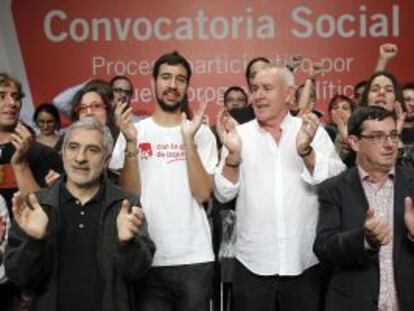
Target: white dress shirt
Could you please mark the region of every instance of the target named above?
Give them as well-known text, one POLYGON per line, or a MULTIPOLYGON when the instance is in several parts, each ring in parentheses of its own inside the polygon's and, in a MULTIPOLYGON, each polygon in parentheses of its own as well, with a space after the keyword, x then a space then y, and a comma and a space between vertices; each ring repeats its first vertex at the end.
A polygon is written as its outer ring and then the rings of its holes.
POLYGON ((292 276, 301 274, 304 270, 318 263, 312 249, 315 237, 318 214, 318 204, 316 192, 316 185, 326 179, 337 174, 346 168, 341 161, 330 138, 323 128, 319 127, 311 144, 315 153, 315 164, 313 174, 309 173, 302 158, 297 154, 296 143, 296 137, 302 123, 301 119, 288 114, 281 125, 282 133, 278 144, 271 135, 260 127, 256 119, 237 127, 237 131, 241 138, 242 142, 240 173, 239 181, 234 185, 221 174, 227 152, 224 148, 222 158, 215 175, 215 195, 220 202, 227 202, 237 196, 236 210, 237 216, 237 225, 236 258, 252 272, 259 275, 281 275, 292 276))

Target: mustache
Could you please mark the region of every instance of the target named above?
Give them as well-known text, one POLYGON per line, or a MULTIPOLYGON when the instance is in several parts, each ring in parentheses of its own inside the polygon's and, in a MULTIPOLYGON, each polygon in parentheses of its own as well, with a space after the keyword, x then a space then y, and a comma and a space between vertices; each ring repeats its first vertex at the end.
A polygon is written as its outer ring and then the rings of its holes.
POLYGON ((173 93, 175 96, 179 96, 180 94, 179 92, 174 89, 170 88, 163 92, 163 95, 165 95, 169 93, 173 93))
POLYGON ((87 165, 74 165, 70 167, 73 169, 84 170, 89 170, 89 166, 87 165))

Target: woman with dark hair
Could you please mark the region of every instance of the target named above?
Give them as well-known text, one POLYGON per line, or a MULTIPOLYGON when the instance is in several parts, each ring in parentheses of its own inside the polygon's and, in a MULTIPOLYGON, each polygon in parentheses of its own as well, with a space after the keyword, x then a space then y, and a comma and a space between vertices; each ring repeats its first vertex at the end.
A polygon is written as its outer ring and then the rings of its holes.
POLYGON ((355 162, 355 154, 351 149, 348 143, 348 137, 347 124, 350 117, 355 107, 355 102, 349 97, 341 94, 337 94, 333 96, 328 105, 328 109, 329 121, 325 128, 328 133, 333 141, 335 145, 337 151, 341 158, 348 167, 354 166, 355 162))
MULTIPOLYGON (((366 106, 379 106, 391 111, 395 111, 397 118, 397 131, 401 134, 403 130, 406 116, 406 109, 402 89, 396 77, 391 73, 384 71, 380 71, 371 76, 363 93, 361 101, 361 105, 366 106)), ((399 148, 399 152, 397 162, 400 164, 408 164, 414 166, 414 149, 412 145, 403 145, 401 140, 399 148)))
POLYGON ((402 91, 399 83, 396 77, 391 73, 384 71, 380 71, 373 74, 367 82, 366 86, 362 95, 361 102, 361 106, 379 106, 390 111, 394 111, 397 115, 397 130, 401 133, 404 124, 405 116, 405 106, 402 91))
POLYGON ((113 92, 109 83, 103 80, 95 79, 90 81, 77 92, 73 98, 72 103, 71 119, 75 121, 87 116, 93 116, 102 124, 108 126, 115 141, 118 138, 119 130, 116 125, 113 107, 113 92))
POLYGON ((352 113, 355 107, 355 102, 349 97, 345 95, 339 94, 335 94, 331 99, 328 104, 328 112, 329 120, 327 124, 326 128, 329 134, 334 142, 338 134, 344 138, 348 137, 347 136, 347 124, 348 120, 352 113))
POLYGON ((54 148, 58 141, 59 137, 58 132, 61 126, 61 122, 60 118, 59 113, 56 107, 49 103, 43 103, 37 107, 34 113, 33 117, 33 121, 38 128, 40 132, 36 136, 36 141, 49 147, 54 148))

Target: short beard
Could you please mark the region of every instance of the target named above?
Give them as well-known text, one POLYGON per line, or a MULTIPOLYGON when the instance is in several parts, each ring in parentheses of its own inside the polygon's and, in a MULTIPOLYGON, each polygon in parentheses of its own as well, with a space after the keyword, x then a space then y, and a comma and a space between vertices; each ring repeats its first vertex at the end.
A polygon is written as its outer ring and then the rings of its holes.
POLYGON ((157 101, 161 109, 165 112, 170 113, 174 113, 179 110, 180 112, 185 100, 185 96, 182 100, 176 102, 175 104, 171 105, 166 104, 162 99, 157 97, 157 101))

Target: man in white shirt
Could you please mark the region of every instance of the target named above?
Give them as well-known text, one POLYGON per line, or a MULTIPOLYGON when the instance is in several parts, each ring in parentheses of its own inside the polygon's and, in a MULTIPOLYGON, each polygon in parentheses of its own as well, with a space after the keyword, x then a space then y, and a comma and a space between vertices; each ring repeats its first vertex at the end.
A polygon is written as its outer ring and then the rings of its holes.
MULTIPOLYGON (((150 235, 156 245, 156 252, 154 257, 153 266, 138 291, 139 303, 139 310, 147 311, 188 310, 208 310, 211 288, 214 256, 212 249, 211 236, 206 213, 201 203, 209 199, 213 186, 213 176, 217 162, 217 150, 215 138, 210 129, 201 123, 206 105, 202 105, 201 109, 195 112, 193 118, 189 120, 184 112, 186 101, 186 95, 191 75, 191 69, 187 60, 177 52, 162 55, 155 63, 153 70, 153 82, 156 101, 155 110, 152 116, 135 124, 137 130, 139 183, 142 204, 148 223, 150 235)), ((137 150, 129 150, 130 144, 126 148, 125 139, 121 135, 113 154, 112 167, 123 165, 123 150, 127 158, 137 150)))
POLYGON ((317 310, 320 306, 320 282, 318 262, 312 250, 318 214, 318 205, 315 186, 326 178, 338 174, 344 167, 328 135, 319 124, 318 118, 312 114, 307 114, 300 118, 291 116, 288 111, 288 103, 293 93, 293 75, 285 68, 267 65, 256 74, 251 83, 252 103, 256 119, 236 127, 223 113, 218 119, 217 128, 221 141, 225 147, 223 156, 215 177, 216 197, 223 202, 233 199, 237 195, 236 211, 237 219, 236 263, 234 285, 234 301, 236 310, 268 311, 283 310, 317 310))

